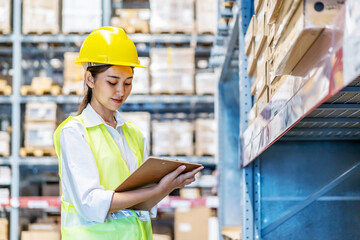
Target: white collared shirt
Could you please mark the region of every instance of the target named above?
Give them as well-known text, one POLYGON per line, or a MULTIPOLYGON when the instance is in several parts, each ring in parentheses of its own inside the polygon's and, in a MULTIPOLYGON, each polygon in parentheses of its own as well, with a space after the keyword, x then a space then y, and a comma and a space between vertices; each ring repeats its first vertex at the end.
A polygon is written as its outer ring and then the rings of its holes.
MULTIPOLYGON (((86 141, 85 129, 82 124, 74 120, 69 122, 63 127, 60 138, 61 154, 61 183, 64 200, 69 203, 74 205, 80 215, 89 221, 104 222, 108 213, 114 191, 109 190, 105 190, 99 181, 99 174, 95 160, 90 148, 86 141)), ((122 156, 128 167, 131 174, 137 167, 137 161, 134 154, 128 145, 121 127, 125 122, 121 117, 117 110, 115 116, 117 123, 116 129, 110 126, 94 110, 89 103, 82 113, 85 127, 89 127, 96 126, 100 124, 104 124, 118 146, 122 156)), ((146 139, 143 136, 143 160, 147 159, 148 147, 146 139)))

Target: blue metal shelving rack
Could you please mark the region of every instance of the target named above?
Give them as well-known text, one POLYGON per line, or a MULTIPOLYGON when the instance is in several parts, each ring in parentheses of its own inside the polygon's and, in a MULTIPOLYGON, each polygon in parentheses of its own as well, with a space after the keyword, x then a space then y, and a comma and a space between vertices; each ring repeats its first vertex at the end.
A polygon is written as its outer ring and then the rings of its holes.
MULTIPOLYGON (((248 130, 247 113, 251 110, 252 102, 250 90, 250 79, 247 73, 247 60, 244 54, 244 37, 253 12, 253 1, 240 0, 235 2, 239 15, 234 14, 235 24, 229 27, 227 35, 220 40, 219 33, 224 31, 220 28, 212 54, 213 65, 220 71, 219 77, 216 113, 218 124, 219 154, 218 159, 219 177, 219 219, 220 227, 241 226, 242 230, 241 237, 245 240, 262 239, 266 240, 311 239, 359 239, 360 216, 356 213, 360 210, 360 191, 359 187, 360 173, 359 155, 360 151, 360 84, 358 79, 354 79, 351 84, 321 102, 294 123, 290 122, 278 139, 266 143, 256 142, 251 144, 263 144, 258 150, 256 146, 249 150, 248 145, 244 146, 244 134, 248 130), (237 58, 239 65, 230 64, 237 58), (237 48, 239 52, 235 57, 237 48)), ((267 125, 260 133, 265 136, 270 129, 267 125)), ((219 1, 219 7, 223 1, 219 1)))

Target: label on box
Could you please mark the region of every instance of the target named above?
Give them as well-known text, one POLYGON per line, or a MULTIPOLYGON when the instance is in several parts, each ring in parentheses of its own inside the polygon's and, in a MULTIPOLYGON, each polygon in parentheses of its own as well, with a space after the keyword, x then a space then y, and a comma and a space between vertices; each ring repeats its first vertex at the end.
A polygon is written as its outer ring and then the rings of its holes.
POLYGON ((48 208, 48 202, 44 200, 34 200, 32 201, 28 201, 28 207, 31 208, 48 208))
POLYGON ((178 228, 180 232, 189 232, 193 229, 192 228, 191 224, 187 223, 179 223, 178 228))

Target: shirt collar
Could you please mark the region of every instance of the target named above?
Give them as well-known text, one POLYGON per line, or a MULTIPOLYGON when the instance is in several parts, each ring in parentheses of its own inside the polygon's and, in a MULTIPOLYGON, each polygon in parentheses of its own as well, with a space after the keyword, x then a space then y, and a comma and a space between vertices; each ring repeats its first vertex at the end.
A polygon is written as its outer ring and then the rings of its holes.
MULTIPOLYGON (((107 125, 101 116, 94 110, 90 104, 88 104, 82 113, 83 118, 85 127, 88 128, 96 126, 102 124, 107 125)), ((116 128, 120 127, 125 124, 126 125, 125 121, 123 119, 118 111, 116 111, 115 114, 115 118, 117 122, 117 124, 116 128)))

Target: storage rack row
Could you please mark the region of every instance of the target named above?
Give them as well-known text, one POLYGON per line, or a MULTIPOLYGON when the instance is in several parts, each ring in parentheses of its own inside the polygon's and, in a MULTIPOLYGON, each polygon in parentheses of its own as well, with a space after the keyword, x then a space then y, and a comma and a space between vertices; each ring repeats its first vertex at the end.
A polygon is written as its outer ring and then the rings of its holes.
MULTIPOLYGON (((298 78, 298 87, 285 102, 270 101, 251 125, 247 117, 253 103, 251 95, 251 80, 247 73, 248 59, 245 55, 245 34, 254 11, 254 1, 236 0, 231 23, 226 34, 217 34, 210 61, 219 73, 218 92, 215 111, 217 113, 219 142, 218 157, 219 183, 219 219, 220 231, 230 227, 240 227, 236 235, 242 239, 353 239, 359 237, 358 228, 360 220, 356 213, 360 207, 358 182, 360 175, 359 169, 360 111, 359 48, 360 37, 353 26, 358 23, 359 5, 356 1, 346 1, 329 28, 325 28, 295 68, 305 71, 307 77, 298 78)), ((220 5, 228 1, 219 1, 220 5)))
MULTIPOLYGON (((12 63, 13 72, 12 79, 12 94, 8 96, 0 96, 0 104, 11 105, 11 124, 12 128, 11 139, 11 153, 10 157, 0 157, 0 165, 11 166, 11 183, 9 186, 11 194, 10 204, 6 206, 7 210, 10 214, 10 239, 13 240, 19 239, 19 221, 21 208, 33 209, 28 203, 35 204, 35 209, 40 209, 52 211, 54 202, 58 203, 58 198, 45 198, 39 197, 35 199, 20 196, 20 167, 35 166, 52 167, 57 166, 58 160, 53 157, 19 157, 19 151, 21 144, 21 113, 22 105, 31 102, 53 102, 59 104, 68 104, 77 105, 82 101, 81 97, 75 95, 39 96, 20 96, 20 89, 23 81, 21 61, 27 45, 32 44, 46 44, 57 43, 67 45, 76 46, 78 50, 81 42, 86 38, 87 34, 59 34, 51 35, 47 34, 35 35, 23 35, 21 31, 22 0, 14 0, 12 3, 12 27, 13 31, 7 35, 0 35, 0 43, 5 45, 10 43, 9 47, 1 48, 1 51, 9 55, 12 63), (25 202, 26 204, 20 205, 25 202)), ((131 95, 124 106, 125 111, 177 112, 181 111, 193 113, 194 112, 214 112, 214 96, 180 95, 131 95)), ((209 58, 211 46, 214 40, 214 36, 210 34, 139 34, 129 34, 129 36, 138 47, 140 56, 149 56, 149 50, 153 47, 167 47, 171 46, 178 47, 195 47, 195 56, 201 58, 209 58)), ((102 25, 110 25, 111 7, 119 7, 110 0, 102 0, 102 25)), ((200 163, 211 168, 215 168, 216 164, 214 157, 180 156, 179 159, 200 163)), ((204 198, 201 203, 195 202, 194 205, 205 205, 204 198)), ((166 207, 172 206, 171 201, 163 205, 166 207)), ((180 200, 175 198, 175 203, 180 200)))

